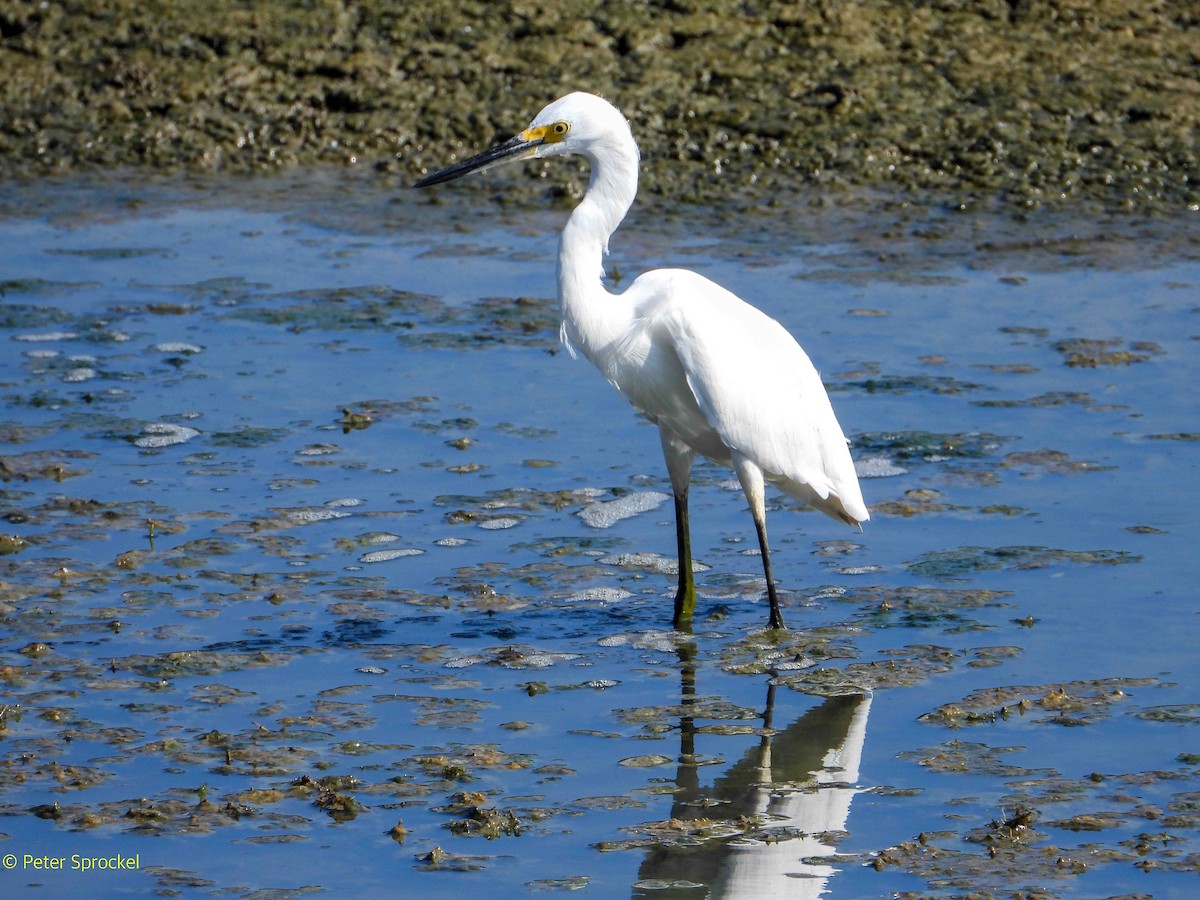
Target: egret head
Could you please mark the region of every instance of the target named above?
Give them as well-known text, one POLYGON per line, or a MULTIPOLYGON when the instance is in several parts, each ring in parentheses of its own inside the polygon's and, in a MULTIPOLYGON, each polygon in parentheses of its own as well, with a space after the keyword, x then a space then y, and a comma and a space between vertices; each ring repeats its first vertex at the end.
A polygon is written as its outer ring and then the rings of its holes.
POLYGON ((597 148, 614 138, 633 144, 628 123, 617 108, 600 97, 582 92, 573 92, 549 104, 538 113, 528 127, 510 139, 490 149, 436 172, 417 182, 414 186, 419 188, 452 180, 475 171, 480 171, 505 162, 576 153, 593 156, 597 148))

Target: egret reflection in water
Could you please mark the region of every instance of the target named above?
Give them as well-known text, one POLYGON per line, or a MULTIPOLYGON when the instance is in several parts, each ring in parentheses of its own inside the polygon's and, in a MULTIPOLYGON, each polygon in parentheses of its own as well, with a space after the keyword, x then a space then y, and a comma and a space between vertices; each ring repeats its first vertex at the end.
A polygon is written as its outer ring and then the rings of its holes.
POLYGON ((695 896, 695 885, 705 885, 711 898, 818 898, 837 869, 821 860, 838 852, 831 835, 845 830, 852 798, 862 790, 857 785, 872 696, 869 691, 829 697, 782 729, 774 723, 779 685, 774 677, 768 682, 759 743, 705 787, 700 774, 710 768, 696 765, 698 729, 690 712, 697 700, 694 664, 687 649, 683 650, 679 761, 671 819, 684 825, 709 820, 751 824, 739 833, 703 839, 657 841, 647 852, 633 896, 660 899, 674 895, 676 885, 681 896, 695 896))

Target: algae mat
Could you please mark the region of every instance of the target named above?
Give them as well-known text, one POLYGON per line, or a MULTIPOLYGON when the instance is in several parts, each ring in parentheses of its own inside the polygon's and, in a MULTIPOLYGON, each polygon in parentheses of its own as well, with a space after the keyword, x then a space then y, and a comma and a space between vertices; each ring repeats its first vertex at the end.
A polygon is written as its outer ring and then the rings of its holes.
POLYGON ((1080 201, 1091 205, 1182 213, 1199 202, 1195 138, 1200 122, 1194 3, 1054 2, 894 3, 877 0, 796 3, 454 2, 179 2, 10 3, 0 3, 0 157, 6 177, 130 166, 232 173, 320 164, 395 172, 406 182, 461 152, 518 131, 542 105, 572 89, 609 96, 633 120, 646 157, 646 188, 673 199, 771 198, 804 186, 820 186, 829 196, 867 187, 972 206, 999 197, 1015 208, 1080 201))

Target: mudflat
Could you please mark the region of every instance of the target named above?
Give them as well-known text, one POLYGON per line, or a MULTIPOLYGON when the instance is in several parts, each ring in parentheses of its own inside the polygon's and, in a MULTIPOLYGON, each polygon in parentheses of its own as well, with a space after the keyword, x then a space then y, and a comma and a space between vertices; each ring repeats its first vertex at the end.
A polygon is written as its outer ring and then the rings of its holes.
MULTIPOLYGON (((317 165, 373 168, 402 182, 522 127, 538 108, 568 90, 583 89, 608 96, 632 119, 644 154, 643 190, 674 200, 766 199, 816 185, 829 198, 874 188, 966 206, 993 201, 1024 208, 1081 199, 1104 207, 1168 213, 1198 206, 1196 139, 1200 116, 1196 6, 1183 2, 1147 4, 1127 0, 899 3, 875 0, 779 4, 731 2, 630 4, 613 0, 394 3, 386 0, 286 2, 92 0, 73 4, 0 2, 0 177, 9 178, 126 167, 244 173, 317 165)), ((544 190, 534 165, 512 189, 544 190)))

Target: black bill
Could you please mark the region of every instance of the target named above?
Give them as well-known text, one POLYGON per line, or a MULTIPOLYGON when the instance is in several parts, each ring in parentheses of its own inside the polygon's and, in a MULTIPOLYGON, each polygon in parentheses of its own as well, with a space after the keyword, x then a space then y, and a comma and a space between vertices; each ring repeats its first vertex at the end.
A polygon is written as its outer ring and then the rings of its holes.
POLYGON ((501 144, 432 174, 415 183, 413 188, 420 188, 453 180, 475 171, 480 171, 507 161, 525 159, 532 156, 537 146, 542 143, 541 138, 530 139, 526 134, 522 133, 501 144))

